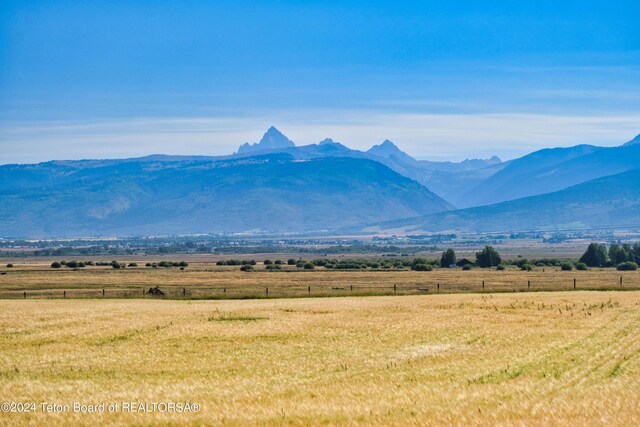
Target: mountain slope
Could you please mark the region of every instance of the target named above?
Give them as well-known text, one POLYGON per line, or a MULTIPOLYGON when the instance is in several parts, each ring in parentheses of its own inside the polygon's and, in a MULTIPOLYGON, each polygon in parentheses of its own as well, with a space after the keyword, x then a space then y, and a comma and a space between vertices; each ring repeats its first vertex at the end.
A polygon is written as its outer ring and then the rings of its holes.
POLYGON ((623 145, 624 146, 628 146, 638 144, 640 144, 640 134, 635 137, 635 138, 623 145))
POLYGON ((533 195, 546 193, 568 187, 576 182, 567 183, 559 181, 543 184, 538 178, 543 177, 559 165, 569 160, 599 151, 599 147, 587 145, 579 145, 568 148, 556 148, 540 150, 512 161, 504 168, 468 189, 462 196, 457 206, 467 207, 491 204, 533 195))
POLYGON ((100 162, 96 166, 82 162, 51 163, 35 165, 12 165, 0 167, 0 176, 3 180, 0 190, 0 235, 20 237, 138 235, 251 231, 302 231, 332 229, 429 213, 449 209, 450 205, 418 183, 400 175, 381 164, 366 159, 336 158, 332 157, 299 162, 285 154, 269 155, 218 161, 156 161, 100 162))
POLYGON ((438 231, 449 230, 485 232, 492 231, 503 232, 536 229, 558 229, 621 226, 640 226, 640 169, 626 172, 593 180, 553 193, 529 197, 497 204, 454 211, 411 219, 389 222, 373 228, 386 230, 402 228, 408 231, 438 231))

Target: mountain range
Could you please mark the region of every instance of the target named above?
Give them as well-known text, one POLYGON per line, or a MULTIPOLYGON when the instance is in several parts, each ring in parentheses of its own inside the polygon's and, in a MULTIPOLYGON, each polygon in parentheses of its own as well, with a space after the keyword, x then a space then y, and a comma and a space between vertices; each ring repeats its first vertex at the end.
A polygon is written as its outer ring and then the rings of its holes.
POLYGON ((0 167, 0 219, 0 235, 18 237, 138 235, 214 233, 259 231, 263 232, 316 231, 357 226, 368 223, 451 209, 449 204, 418 183, 400 175, 380 163, 369 160, 344 157, 329 157, 299 162, 285 152, 225 160, 139 160, 95 162, 52 162, 35 165, 13 165, 0 167))
POLYGON ((510 231, 588 229, 603 227, 617 227, 640 228, 640 168, 630 171, 600 178, 576 185, 560 191, 489 205, 440 213, 414 218, 392 221, 366 228, 366 231, 405 233, 420 232, 462 231, 485 232, 501 232, 510 231))
POLYGON ((41 164, 0 166, 0 236, 30 237, 176 234, 235 232, 292 232, 330 230, 485 231, 607 226, 634 222, 637 183, 636 170, 640 168, 640 135, 624 145, 606 148, 589 145, 543 149, 505 163, 495 156, 489 159, 470 159, 458 163, 416 160, 388 139, 366 151, 354 150, 328 137, 317 144, 299 146, 274 127, 270 127, 258 143, 245 143, 233 154, 226 156, 182 156, 157 154, 139 158, 45 162, 41 164), (616 185, 616 191, 606 191, 608 185, 616 185))

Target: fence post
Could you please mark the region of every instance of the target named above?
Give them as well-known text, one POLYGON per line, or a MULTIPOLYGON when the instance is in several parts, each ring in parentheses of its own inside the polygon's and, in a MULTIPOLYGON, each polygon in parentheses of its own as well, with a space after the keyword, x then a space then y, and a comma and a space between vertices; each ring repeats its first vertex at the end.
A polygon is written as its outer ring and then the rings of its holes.
POLYGON ((265 289, 265 295, 268 296, 269 294, 269 290, 267 286, 265 289))
POLYGON ((312 287, 308 286, 308 295, 311 295, 311 288, 312 287))
POLYGON ((63 291, 63 299, 66 299, 66 291, 67 290, 63 291))
POLYGON ((26 290, 24 293, 24 299, 26 299, 27 295, 26 290))
POLYGON ((576 278, 574 278, 574 281, 573 286, 575 290, 576 288, 576 278))
POLYGON ((397 292, 397 286, 395 283, 393 286, 394 292, 394 296, 397 292))
POLYGON ((143 287, 142 291, 142 295, 144 298, 145 294, 145 291, 143 287))
POLYGON ((102 291, 102 295, 104 298, 105 294, 105 289, 103 289, 102 291))
POLYGON ((485 282, 483 279, 482 284, 482 289, 486 288, 485 287, 485 282))
POLYGON ((530 279, 529 281, 528 279, 528 289, 530 289, 531 283, 530 279))
POLYGON ((186 297, 186 288, 183 288, 183 297, 186 297))
POLYGON ((227 292, 227 288, 223 288, 223 293, 226 294, 227 292))
POLYGON ((350 291, 353 292, 353 285, 350 285, 350 291))
POLYGON ((620 276, 620 286, 622 286, 623 282, 623 278, 624 277, 620 276))

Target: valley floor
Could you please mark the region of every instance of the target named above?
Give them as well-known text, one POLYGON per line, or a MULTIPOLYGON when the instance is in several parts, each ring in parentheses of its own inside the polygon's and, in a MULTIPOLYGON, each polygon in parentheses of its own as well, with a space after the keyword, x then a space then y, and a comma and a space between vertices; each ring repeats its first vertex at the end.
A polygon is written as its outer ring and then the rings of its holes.
POLYGON ((36 402, 35 413, 0 413, 0 425, 144 425, 161 424, 275 425, 337 424, 341 425, 490 424, 515 425, 640 425, 640 291, 525 293, 207 301, 155 300, 0 300, 0 394, 2 402, 36 402), (199 412, 43 413, 40 402, 66 405, 132 402, 144 403, 168 401, 198 403, 199 412))

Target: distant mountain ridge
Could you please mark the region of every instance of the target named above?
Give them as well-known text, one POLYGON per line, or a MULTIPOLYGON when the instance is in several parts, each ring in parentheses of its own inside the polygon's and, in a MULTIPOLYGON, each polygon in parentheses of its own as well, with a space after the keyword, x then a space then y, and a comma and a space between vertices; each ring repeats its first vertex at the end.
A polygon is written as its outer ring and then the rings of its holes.
POLYGON ((257 144, 243 144, 237 153, 226 156, 184 156, 156 154, 139 158, 44 162, 33 165, 0 165, 0 235, 49 236, 73 235, 154 234, 253 231, 281 232, 343 229, 371 223, 404 224, 417 230, 457 228, 469 231, 482 231, 491 228, 514 229, 537 224, 541 227, 566 227, 573 214, 575 224, 601 224, 618 221, 607 211, 607 206, 634 206, 635 193, 621 194, 637 183, 633 174, 616 182, 619 199, 603 192, 601 179, 617 176, 640 168, 640 135, 620 146, 607 148, 588 145, 540 150, 504 163, 496 156, 489 159, 470 159, 457 163, 416 160, 387 139, 365 151, 354 150, 327 137, 317 144, 298 146, 272 125, 257 144), (589 185, 598 190, 589 198, 589 185), (528 214, 527 204, 531 204, 532 216, 528 214))
POLYGON ((265 231, 275 232, 331 230, 376 221, 416 215, 450 209, 450 205, 423 186, 374 161, 344 157, 331 157, 300 161, 285 153, 271 154, 214 161, 208 160, 157 161, 153 160, 52 162, 30 165, 9 165, 0 167, 0 236, 27 237, 76 236, 153 235, 265 231))
POLYGON ((365 231, 412 232, 470 231, 477 232, 504 232, 534 230, 556 230, 619 226, 636 228, 640 226, 640 168, 630 171, 600 178, 579 184, 557 192, 518 199, 487 206, 476 207, 402 220, 396 220, 366 228, 365 231))
POLYGON ((624 146, 628 146, 638 144, 640 144, 640 134, 635 137, 635 138, 623 145, 624 146))
POLYGON ((464 200, 459 206, 479 206, 557 191, 590 180, 635 169, 640 165, 640 144, 635 143, 616 147, 599 147, 584 145, 567 148, 545 149, 512 161, 509 165, 465 193, 464 200))

